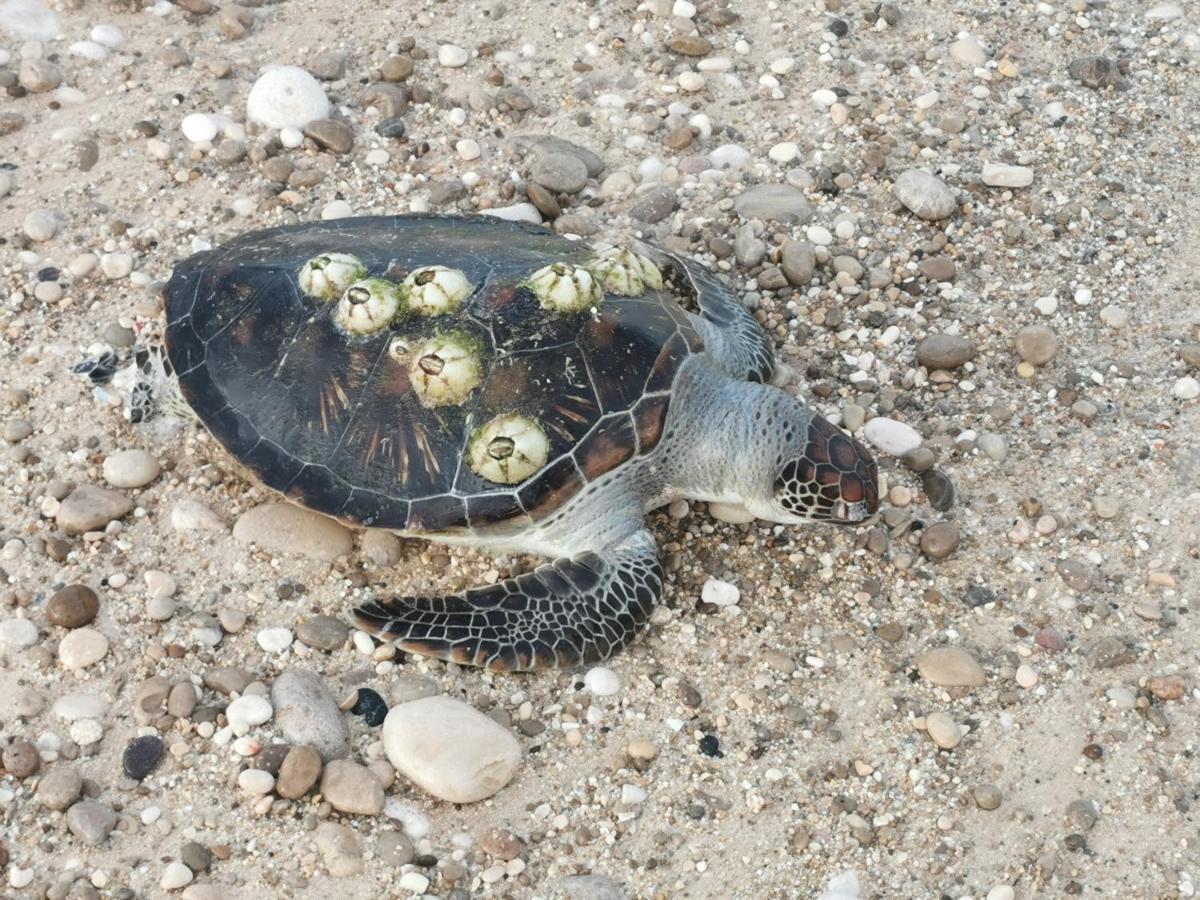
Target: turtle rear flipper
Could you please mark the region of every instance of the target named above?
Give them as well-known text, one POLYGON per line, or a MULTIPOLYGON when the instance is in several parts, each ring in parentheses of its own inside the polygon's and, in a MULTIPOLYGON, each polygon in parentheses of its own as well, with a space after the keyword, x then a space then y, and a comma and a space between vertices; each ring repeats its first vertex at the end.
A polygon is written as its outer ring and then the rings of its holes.
POLYGON ((522 671, 590 664, 610 657, 629 643, 641 629, 662 591, 662 571, 653 537, 642 529, 604 553, 587 552, 540 566, 532 572, 492 585, 477 587, 446 597, 410 597, 372 602, 354 611, 359 627, 410 652, 468 665, 484 666, 495 671, 522 671))

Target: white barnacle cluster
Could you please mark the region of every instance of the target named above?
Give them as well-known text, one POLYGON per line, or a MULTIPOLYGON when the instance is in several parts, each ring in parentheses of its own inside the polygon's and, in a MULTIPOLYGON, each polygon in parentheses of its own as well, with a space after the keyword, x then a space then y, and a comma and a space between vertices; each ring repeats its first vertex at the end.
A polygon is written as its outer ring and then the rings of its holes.
POLYGON ((530 276, 525 285, 536 295, 541 308, 561 313, 575 313, 584 311, 600 304, 603 298, 603 292, 598 281, 586 267, 565 263, 554 263, 539 269, 530 276))
POLYGON ((588 264, 590 270, 605 291, 618 295, 634 297, 642 295, 647 288, 661 290, 663 286, 662 275, 653 262, 647 257, 624 247, 612 247, 598 253, 588 264))
POLYGON ((371 334, 390 326, 402 311, 403 299, 400 286, 385 278, 373 277, 356 281, 345 290, 333 312, 334 321, 347 333, 359 335, 371 334))
POLYGON ((368 270, 362 262, 351 254, 333 252, 320 255, 305 262, 300 270, 298 278, 300 288, 306 295, 323 300, 333 300, 341 297, 351 285, 367 276, 368 270))
POLYGON ((390 326, 409 315, 437 316, 456 311, 475 289, 462 271, 439 265, 424 266, 414 270, 401 283, 382 277, 369 277, 366 265, 350 253, 328 252, 305 261, 298 275, 299 288, 307 295, 323 301, 338 300, 333 312, 333 320, 344 332, 354 335, 372 334, 390 326))
POLYGON ((486 480, 502 484, 516 484, 522 482, 544 466, 548 458, 549 442, 544 430, 532 419, 516 413, 506 413, 496 416, 474 431, 467 448, 468 462, 473 471, 486 480))
POLYGON ((465 333, 453 332, 432 337, 413 347, 394 348, 393 357, 406 364, 410 382, 419 401, 426 408, 462 404, 483 379, 483 358, 478 342, 465 333))
POLYGON ((662 274, 650 259, 627 248, 612 247, 598 253, 583 266, 563 262, 550 264, 534 272, 525 284, 537 296, 541 308, 564 314, 578 313, 594 308, 602 302, 605 293, 631 297, 641 296, 648 288, 658 290, 663 287, 662 274))
POLYGON ((403 284, 406 289, 410 308, 419 315, 434 316, 455 311, 473 293, 473 287, 461 271, 438 265, 430 265, 413 270, 404 280, 403 284))

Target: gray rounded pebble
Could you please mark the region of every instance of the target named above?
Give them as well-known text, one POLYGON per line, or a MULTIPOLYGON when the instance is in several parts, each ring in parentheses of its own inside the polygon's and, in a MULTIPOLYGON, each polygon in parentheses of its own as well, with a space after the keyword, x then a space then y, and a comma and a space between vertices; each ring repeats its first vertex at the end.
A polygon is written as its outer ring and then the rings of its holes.
POLYGON ((902 204, 920 218, 930 221, 936 221, 952 215, 957 209, 957 202, 954 194, 944 182, 935 176, 921 169, 910 169, 899 175, 894 184, 894 191, 897 198, 902 204))
POLYGON ((577 193, 586 185, 588 176, 587 166, 577 156, 555 152, 549 152, 540 155, 533 165, 531 172, 531 179, 551 191, 567 193, 577 193))
POLYGON ((66 813, 67 825, 71 833, 90 846, 100 846, 116 826, 118 819, 117 814, 108 805, 92 800, 83 800, 72 805, 66 813))
POLYGON ((310 745, 327 761, 346 757, 349 752, 349 727, 333 695, 322 679, 314 672, 292 669, 281 674, 272 685, 271 694, 275 723, 287 741, 293 745, 310 745))

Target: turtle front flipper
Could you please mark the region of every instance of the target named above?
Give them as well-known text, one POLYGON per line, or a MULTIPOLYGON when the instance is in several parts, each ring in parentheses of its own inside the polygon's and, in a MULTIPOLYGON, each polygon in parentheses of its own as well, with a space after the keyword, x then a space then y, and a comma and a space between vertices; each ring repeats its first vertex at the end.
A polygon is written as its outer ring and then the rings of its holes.
POLYGON ((773 352, 766 336, 756 319, 718 278, 704 266, 681 255, 645 245, 642 249, 678 284, 693 293, 702 314, 692 317, 705 339, 705 350, 730 376, 755 382, 769 382, 775 367, 773 352))
POLYGON ((499 671, 524 671, 591 664, 610 657, 631 642, 644 625, 661 592, 663 575, 653 536, 642 529, 604 553, 587 552, 546 564, 529 573, 492 585, 477 587, 447 597, 408 597, 372 602, 354 611, 360 628, 409 652, 499 671))

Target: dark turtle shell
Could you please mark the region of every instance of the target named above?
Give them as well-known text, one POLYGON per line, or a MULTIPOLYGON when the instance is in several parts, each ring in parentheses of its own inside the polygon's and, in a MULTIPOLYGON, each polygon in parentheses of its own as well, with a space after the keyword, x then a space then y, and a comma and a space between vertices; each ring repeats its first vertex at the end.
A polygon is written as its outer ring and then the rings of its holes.
POLYGON ((272 489, 314 510, 370 526, 430 532, 539 521, 600 475, 655 447, 662 435, 673 379, 688 355, 701 349, 701 339, 669 292, 648 290, 640 297, 605 296, 597 312, 557 313, 544 311, 524 281, 539 268, 559 261, 581 265, 592 257, 592 248, 534 226, 480 217, 397 216, 356 218, 276 228, 244 235, 178 264, 166 290, 166 344, 184 396, 216 439, 272 489), (352 253, 373 275, 399 280, 418 267, 441 264, 463 272, 475 290, 457 311, 438 316, 412 317, 367 337, 348 337, 332 320, 333 303, 304 296, 297 275, 307 260, 325 253, 352 253), (462 404, 425 407, 415 395, 408 370, 387 352, 397 336, 415 342, 452 330, 469 336, 484 358, 482 379, 462 404), (463 459, 469 440, 482 423, 512 412, 538 422, 550 444, 544 467, 517 484, 499 484, 479 476, 463 459))

